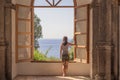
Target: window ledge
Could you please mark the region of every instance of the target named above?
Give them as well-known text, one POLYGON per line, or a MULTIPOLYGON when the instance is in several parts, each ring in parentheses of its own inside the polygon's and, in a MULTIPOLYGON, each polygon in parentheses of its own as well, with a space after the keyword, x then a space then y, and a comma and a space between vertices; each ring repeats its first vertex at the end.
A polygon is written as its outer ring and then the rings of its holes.
MULTIPOLYGON (((37 63, 62 63, 62 61, 34 61, 36 60, 30 62, 37 63)), ((76 63, 76 61, 69 61, 69 63, 76 63)))

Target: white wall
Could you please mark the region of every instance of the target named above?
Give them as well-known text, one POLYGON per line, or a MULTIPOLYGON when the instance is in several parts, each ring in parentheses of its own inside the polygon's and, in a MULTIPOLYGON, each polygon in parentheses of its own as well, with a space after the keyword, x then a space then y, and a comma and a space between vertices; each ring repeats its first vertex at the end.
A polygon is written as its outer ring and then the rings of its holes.
MULTIPOLYGON (((33 63, 27 62, 23 63, 18 63, 17 65, 18 69, 17 67, 18 75, 61 75, 62 74, 61 69, 62 66, 61 63, 39 63, 31 62, 33 63)), ((89 64, 75 63, 69 63, 68 75, 89 75, 90 71, 90 65, 89 64)))

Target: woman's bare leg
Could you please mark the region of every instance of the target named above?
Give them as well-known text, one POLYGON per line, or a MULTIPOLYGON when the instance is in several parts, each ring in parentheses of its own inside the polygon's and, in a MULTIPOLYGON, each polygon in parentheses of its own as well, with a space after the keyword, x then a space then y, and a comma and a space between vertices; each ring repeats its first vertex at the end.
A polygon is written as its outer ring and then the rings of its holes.
POLYGON ((68 69, 68 61, 66 61, 65 64, 65 75, 67 73, 68 69))
POLYGON ((65 62, 63 62, 62 67, 62 75, 65 76, 65 62))
POLYGON ((66 61, 66 68, 68 71, 68 61, 66 61))
POLYGON ((66 61, 62 63, 62 75, 65 76, 68 70, 68 61, 66 61))

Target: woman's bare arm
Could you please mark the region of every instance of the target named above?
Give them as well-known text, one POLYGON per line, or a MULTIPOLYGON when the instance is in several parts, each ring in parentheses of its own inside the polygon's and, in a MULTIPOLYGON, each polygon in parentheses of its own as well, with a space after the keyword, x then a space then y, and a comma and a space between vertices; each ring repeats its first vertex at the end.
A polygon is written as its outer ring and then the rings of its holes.
POLYGON ((68 42, 69 45, 74 46, 75 46, 75 44, 68 42))

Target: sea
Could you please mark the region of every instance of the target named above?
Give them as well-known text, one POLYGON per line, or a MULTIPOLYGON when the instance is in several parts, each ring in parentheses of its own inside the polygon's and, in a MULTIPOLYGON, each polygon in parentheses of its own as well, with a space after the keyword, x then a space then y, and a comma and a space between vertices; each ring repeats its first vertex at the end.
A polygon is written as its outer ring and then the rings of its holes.
MULTIPOLYGON (((62 39, 39 39, 39 46, 41 46, 37 49, 44 54, 48 53, 47 54, 47 57, 51 57, 52 56, 58 58, 60 58, 60 44, 62 43, 62 39)), ((67 40, 71 42, 73 40, 71 39, 67 40)))

